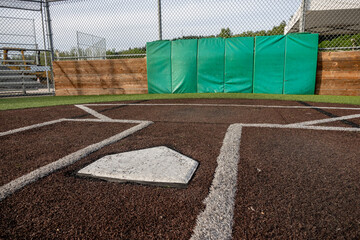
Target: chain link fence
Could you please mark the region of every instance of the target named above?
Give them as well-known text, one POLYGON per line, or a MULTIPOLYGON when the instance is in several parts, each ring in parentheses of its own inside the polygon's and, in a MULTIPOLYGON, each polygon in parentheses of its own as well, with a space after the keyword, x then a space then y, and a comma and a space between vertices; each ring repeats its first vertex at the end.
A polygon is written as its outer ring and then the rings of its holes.
POLYGON ((46 19, 46 11, 44 3, 37 1, 1 0, 0 3, 0 97, 6 96, 23 95, 53 94, 54 90, 52 78, 50 49, 47 38, 48 34, 46 19))
POLYGON ((356 0, 251 0, 143 0, 96 1, 92 0, 69 0, 71 1, 52 2, 51 7, 51 13, 53 21, 54 45, 59 52, 58 58, 76 56, 76 31, 81 31, 104 37, 107 43, 107 58, 133 57, 139 55, 144 57, 146 42, 161 39, 175 39, 188 38, 253 36, 287 34, 297 32, 320 33, 319 50, 352 50, 360 48, 360 1, 356 0))
MULTIPOLYGON (((51 65, 51 60, 67 60, 101 59, 145 57, 146 52, 146 42, 162 39, 170 40, 190 38, 256 36, 287 34, 297 32, 319 33, 319 49, 323 51, 346 50, 360 50, 360 0, 354 0, 172 0, 10 0, 0 0, 0 37, 1 75, 6 70, 16 70, 31 71, 31 67, 16 68, 7 64, 24 65, 31 61, 31 65, 47 67, 51 65)), ((45 92, 53 92, 51 72, 44 71, 40 80, 40 74, 21 72, 22 75, 35 75, 37 81, 44 85, 45 92)), ((0 75, 0 89, 10 88, 4 81, 4 77, 0 75)), ((19 84, 22 92, 24 94, 23 84, 19 84)))
POLYGON ((98 59, 106 59, 106 39, 101 37, 89 34, 84 33, 77 31, 77 43, 78 59, 87 59, 91 60, 98 59))

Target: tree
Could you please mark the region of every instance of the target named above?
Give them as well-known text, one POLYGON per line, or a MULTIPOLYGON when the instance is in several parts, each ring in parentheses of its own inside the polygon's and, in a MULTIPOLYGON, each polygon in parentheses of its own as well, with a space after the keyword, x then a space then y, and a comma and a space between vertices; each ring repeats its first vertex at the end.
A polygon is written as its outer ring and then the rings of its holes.
POLYGON ((216 36, 219 37, 224 38, 228 38, 232 37, 232 33, 230 29, 228 28, 222 28, 220 32, 221 33, 216 36))

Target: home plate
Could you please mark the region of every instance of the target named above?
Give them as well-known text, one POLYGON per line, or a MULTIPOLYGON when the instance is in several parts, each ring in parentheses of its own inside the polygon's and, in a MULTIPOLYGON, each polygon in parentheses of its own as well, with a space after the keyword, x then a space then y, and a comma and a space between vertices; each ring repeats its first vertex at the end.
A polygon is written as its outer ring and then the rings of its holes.
POLYGON ((110 155, 103 157, 79 171, 78 170, 78 175, 104 179, 109 181, 122 182, 131 182, 161 186, 182 187, 186 187, 197 168, 198 162, 164 146, 110 155))

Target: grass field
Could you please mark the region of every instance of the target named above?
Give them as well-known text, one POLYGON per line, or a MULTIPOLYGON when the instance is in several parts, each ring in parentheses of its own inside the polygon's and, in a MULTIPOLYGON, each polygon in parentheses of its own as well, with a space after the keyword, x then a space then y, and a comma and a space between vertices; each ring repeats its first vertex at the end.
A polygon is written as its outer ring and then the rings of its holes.
POLYGON ((94 103, 118 101, 137 100, 171 99, 179 99, 183 98, 196 99, 207 98, 246 99, 259 99, 297 101, 317 102, 334 103, 347 104, 360 105, 360 97, 356 96, 338 96, 316 95, 287 95, 265 94, 230 93, 188 93, 186 94, 153 94, 131 95, 112 95, 90 96, 56 96, 34 97, 28 97, 8 98, 0 99, 0 110, 19 109, 38 107, 65 105, 77 104, 94 103))

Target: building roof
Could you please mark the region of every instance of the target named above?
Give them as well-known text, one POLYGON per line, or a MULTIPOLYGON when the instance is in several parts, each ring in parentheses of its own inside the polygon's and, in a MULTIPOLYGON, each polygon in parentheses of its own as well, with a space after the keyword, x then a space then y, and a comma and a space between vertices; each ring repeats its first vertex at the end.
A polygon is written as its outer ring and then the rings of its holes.
MULTIPOLYGON (((355 33, 360 33, 360 1, 356 0, 307 0, 305 16, 305 31, 318 33, 322 35, 357 34, 355 33)), ((301 5, 290 20, 284 30, 284 34, 294 32, 298 32, 299 28, 299 21, 301 13, 301 5)))

